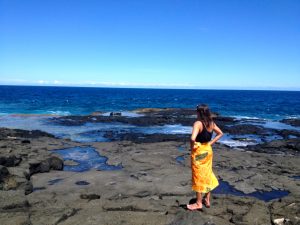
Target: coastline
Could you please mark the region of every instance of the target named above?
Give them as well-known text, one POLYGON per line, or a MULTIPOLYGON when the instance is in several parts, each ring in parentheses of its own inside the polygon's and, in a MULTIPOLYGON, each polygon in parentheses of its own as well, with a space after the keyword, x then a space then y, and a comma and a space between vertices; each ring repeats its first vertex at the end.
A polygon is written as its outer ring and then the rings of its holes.
MULTIPOLYGON (((277 132, 282 135, 283 139, 250 146, 235 148, 218 143, 214 145, 214 170, 221 184, 229 184, 230 193, 226 188, 224 194, 213 194, 212 208, 195 213, 186 211, 182 206, 194 198, 190 183, 191 176, 187 136, 175 134, 144 135, 140 138, 141 133, 134 135, 126 134, 127 139, 118 134, 109 142, 76 142, 69 139, 59 138, 41 131, 29 131, 1 128, 0 148, 1 152, 1 205, 0 222, 4 225, 13 223, 38 225, 49 224, 171 224, 187 224, 191 223, 206 224, 274 224, 274 220, 284 218, 294 225, 300 221, 297 215, 300 209, 299 176, 300 167, 299 146, 299 137, 284 140, 292 133, 298 135, 296 131, 281 130, 277 132), (76 166, 76 161, 66 160, 52 150, 67 149, 74 147, 81 148, 91 148, 107 158, 106 164, 112 166, 123 166, 114 170, 91 169, 84 172, 63 171, 61 166, 76 166), (272 200, 265 200, 245 195, 256 192, 267 193, 277 191, 272 200), (243 192, 244 196, 234 195, 243 192), (284 196, 276 195, 283 192, 284 196)), ((194 119, 188 117, 190 112, 186 112, 184 117, 179 116, 177 111, 168 110, 159 112, 150 112, 145 120, 138 117, 130 119, 119 116, 106 117, 112 122, 118 121, 134 123, 145 123, 139 125, 178 123, 188 124, 194 119)), ((262 127, 237 124, 234 119, 220 116, 217 123, 231 133, 253 133, 264 134, 266 130, 262 127)), ((97 122, 105 119, 101 116, 94 116, 53 118, 59 123, 68 121, 70 130, 74 123, 84 123, 97 117, 97 122)))

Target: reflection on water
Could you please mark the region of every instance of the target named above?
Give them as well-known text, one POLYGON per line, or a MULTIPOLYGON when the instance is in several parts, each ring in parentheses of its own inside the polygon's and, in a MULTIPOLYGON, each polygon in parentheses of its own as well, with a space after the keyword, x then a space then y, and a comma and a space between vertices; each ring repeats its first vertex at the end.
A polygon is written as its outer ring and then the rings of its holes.
POLYGON ((178 156, 178 158, 177 156, 175 160, 177 161, 177 163, 182 164, 184 164, 184 156, 178 156))
POLYGON ((62 156, 64 160, 70 160, 74 161, 78 163, 77 165, 65 165, 64 167, 64 171, 82 172, 87 171, 92 169, 101 170, 118 170, 123 169, 121 165, 114 166, 112 165, 108 165, 107 162, 108 158, 100 155, 93 147, 74 147, 70 148, 57 150, 52 151, 62 156))
POLYGON ((268 202, 269 201, 287 196, 289 193, 288 191, 282 190, 262 191, 257 191, 247 194, 244 193, 236 189, 227 182, 225 181, 219 180, 219 186, 215 189, 212 192, 212 193, 217 194, 227 194, 237 196, 241 196, 254 197, 261 200, 268 202))

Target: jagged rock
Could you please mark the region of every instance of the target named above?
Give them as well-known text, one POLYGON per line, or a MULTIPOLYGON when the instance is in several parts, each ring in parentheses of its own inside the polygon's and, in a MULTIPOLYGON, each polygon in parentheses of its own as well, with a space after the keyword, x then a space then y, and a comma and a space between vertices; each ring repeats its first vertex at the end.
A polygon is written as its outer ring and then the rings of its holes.
POLYGON ((16 178, 17 177, 11 176, 7 178, 6 178, 4 182, 3 183, 3 190, 16 190, 18 186, 18 184, 16 180, 16 178))
POLYGON ((123 114, 120 112, 112 112, 111 111, 110 116, 121 116, 123 114))
POLYGON ((28 182, 24 184, 24 191, 25 195, 29 194, 33 192, 33 186, 31 182, 29 180, 28 182))
POLYGON ((42 161, 38 159, 33 159, 28 162, 29 164, 29 171, 30 175, 37 173, 49 172, 50 169, 57 170, 62 170, 63 168, 63 161, 61 158, 52 155, 49 158, 42 161))
POLYGON ((288 124, 294 126, 299 127, 300 125, 300 119, 284 119, 280 121, 280 122, 288 124))
POLYGON ((240 134, 238 135, 245 134, 264 134, 266 131, 266 129, 260 126, 253 125, 247 124, 241 124, 237 125, 228 127, 223 127, 222 131, 226 133, 233 134, 240 134))
POLYGON ((41 162, 39 160, 33 159, 28 162, 29 164, 29 171, 30 175, 40 172, 40 166, 41 162))
POLYGON ((0 156, 0 165, 7 166, 5 167, 17 166, 21 161, 22 160, 21 157, 15 155, 3 156, 4 155, 0 156))
POLYGON ((9 171, 8 170, 5 166, 0 165, 0 183, 9 175, 9 171))
POLYGON ((30 138, 47 137, 53 137, 55 136, 48 133, 38 130, 34 130, 30 131, 26 130, 17 129, 1 128, 1 131, 0 138, 6 138, 11 137, 12 139, 16 139, 17 137, 24 138, 30 138))
POLYGON ((29 170, 19 167, 9 167, 7 168, 9 172, 11 175, 25 178, 28 180, 30 179, 29 170))
POLYGON ((29 140, 22 140, 22 142, 20 143, 26 144, 30 144, 32 142, 29 140))
POLYGON ((276 140, 269 142, 252 146, 248 146, 247 149, 253 151, 269 153, 273 154, 280 153, 291 154, 295 155, 299 155, 300 153, 300 138, 294 138, 296 139, 284 140, 276 140))
POLYGON ((57 170, 63 170, 63 168, 64 164, 63 159, 59 158, 59 157, 52 155, 50 159, 50 169, 57 170))
POLYGON ((50 168, 50 159, 49 159, 42 161, 40 164, 40 168, 39 172, 44 173, 45 172, 49 172, 50 168))

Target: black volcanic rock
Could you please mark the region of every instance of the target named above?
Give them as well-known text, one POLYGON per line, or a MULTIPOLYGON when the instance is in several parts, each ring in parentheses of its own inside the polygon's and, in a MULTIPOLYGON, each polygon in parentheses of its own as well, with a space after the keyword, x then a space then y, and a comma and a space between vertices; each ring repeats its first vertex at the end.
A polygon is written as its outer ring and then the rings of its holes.
POLYGON ((253 151, 260 152, 260 153, 279 154, 288 154, 300 156, 300 138, 294 138, 296 139, 284 140, 274 140, 270 142, 265 143, 256 145, 254 146, 248 146, 247 149, 253 151))
POLYGON ((9 171, 8 170, 6 167, 0 165, 0 183, 9 175, 9 171))
MULTIPOLYGON (((31 138, 48 137, 54 137, 54 136, 48 133, 38 130, 30 130, 32 131, 27 130, 15 129, 1 128, 0 137, 1 138, 31 138)), ((26 141, 22 143, 28 143, 29 140, 24 140, 22 141, 26 141)))
POLYGON ((288 130, 284 129, 282 130, 275 130, 276 133, 281 136, 285 139, 288 139, 290 135, 291 136, 300 137, 300 132, 298 131, 292 130, 288 130))
POLYGON ((33 186, 30 180, 31 175, 36 173, 47 172, 51 170, 63 170, 63 160, 58 156, 49 151, 45 146, 49 145, 57 140, 51 135, 38 130, 30 131, 15 129, 0 128, 1 144, 2 147, 0 153, 0 190, 19 190, 26 194, 30 194, 33 190, 33 186))
POLYGON ((1 155, 0 153, 0 165, 7 166, 7 167, 16 166, 22 161, 22 158, 20 156, 12 155, 1 155))
POLYGON ((300 119, 284 119, 280 121, 280 122, 288 124, 293 126, 300 127, 300 119))
POLYGON ((225 133, 233 134, 235 135, 252 134, 260 135, 265 134, 267 129, 266 129, 261 126, 254 125, 248 124, 241 124, 237 125, 231 126, 226 126, 222 128, 222 131, 225 133))
MULTIPOLYGON (((196 118, 196 111, 189 109, 166 109, 164 110, 159 110, 147 111, 139 117, 128 117, 120 115, 116 116, 91 115, 83 116, 71 116, 55 117, 50 119, 49 118, 50 122, 59 124, 67 126, 75 126, 82 125, 86 123, 118 123, 129 124, 139 126, 153 126, 157 125, 160 126, 170 124, 180 124, 184 126, 192 126, 196 118)), ((222 127, 229 124, 233 124, 237 123, 234 118, 228 117, 217 116, 213 119, 215 119, 216 123, 222 127)))

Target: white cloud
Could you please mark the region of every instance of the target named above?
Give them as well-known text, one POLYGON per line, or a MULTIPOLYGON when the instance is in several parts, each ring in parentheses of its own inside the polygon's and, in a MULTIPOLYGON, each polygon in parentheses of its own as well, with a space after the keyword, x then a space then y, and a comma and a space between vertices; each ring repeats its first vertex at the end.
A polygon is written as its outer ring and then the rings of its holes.
POLYGON ((53 83, 56 84, 64 84, 64 82, 58 80, 54 80, 53 83))
POLYGON ((49 82, 50 81, 42 80, 38 80, 37 83, 42 84, 48 84, 49 82))
POLYGON ((260 86, 256 85, 250 86, 223 86, 201 85, 193 83, 157 83, 159 82, 154 83, 124 82, 125 81, 119 82, 115 82, 105 81, 101 82, 90 80, 83 81, 77 82, 71 82, 59 80, 37 80, 33 81, 21 79, 0 79, 0 85, 26 85, 49 86, 76 86, 81 87, 79 86, 86 87, 122 87, 127 88, 125 87, 132 88, 172 88, 195 89, 222 89, 233 90, 237 89, 242 90, 295 90, 299 91, 300 87, 292 86, 285 87, 271 86, 272 85, 264 86, 260 86))

